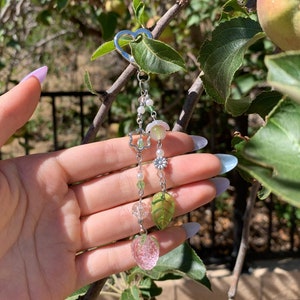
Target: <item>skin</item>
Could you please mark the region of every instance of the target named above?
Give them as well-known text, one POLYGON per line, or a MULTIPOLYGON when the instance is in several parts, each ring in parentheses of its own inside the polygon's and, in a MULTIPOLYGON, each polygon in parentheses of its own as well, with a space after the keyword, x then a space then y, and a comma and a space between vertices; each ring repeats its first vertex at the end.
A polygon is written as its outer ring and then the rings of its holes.
MULTIPOLYGON (((136 163, 135 153, 128 147, 128 138, 126 137, 76 147, 57 152, 25 156, 0 162, 0 200, 1 204, 0 231, 0 299, 63 299, 80 287, 114 273, 129 269, 135 265, 130 248, 130 242, 123 239, 139 232, 139 227, 136 219, 131 213, 131 206, 137 201, 136 168, 130 167, 136 163), (81 251, 100 245, 105 246, 86 252, 81 251)), ((187 135, 182 133, 169 133, 164 141, 165 152, 169 159, 169 164, 166 174, 168 185, 176 199, 176 215, 184 214, 212 200, 216 192, 215 187, 208 179, 217 175, 221 168, 219 159, 210 154, 184 154, 193 150, 193 140, 187 135)), ((38 103, 40 95, 40 84, 36 78, 31 77, 0 97, 0 141, 1 145, 20 127, 28 120, 38 103)), ((161 255, 173 249, 186 239, 186 233, 182 227, 171 227, 153 234, 160 243, 161 255)), ((147 182, 145 194, 149 195, 160 190, 154 166, 150 162, 145 167, 147 182)), ((143 160, 148 161, 155 157, 154 151, 147 150, 143 160)), ((144 222, 148 228, 153 225, 150 217, 144 222)))
POLYGON ((257 12, 259 21, 263 29, 266 33, 269 38, 279 47, 283 50, 300 50, 300 0, 257 0, 257 12))

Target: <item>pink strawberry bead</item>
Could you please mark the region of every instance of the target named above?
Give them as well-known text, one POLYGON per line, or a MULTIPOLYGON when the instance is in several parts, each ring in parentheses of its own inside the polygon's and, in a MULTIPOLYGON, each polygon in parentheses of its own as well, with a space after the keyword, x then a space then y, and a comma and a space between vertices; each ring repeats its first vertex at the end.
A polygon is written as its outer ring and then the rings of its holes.
POLYGON ((134 258, 139 267, 145 270, 150 270, 155 267, 159 257, 159 246, 158 242, 155 237, 147 235, 148 234, 142 234, 144 235, 137 236, 132 242, 132 243, 131 247, 134 258))

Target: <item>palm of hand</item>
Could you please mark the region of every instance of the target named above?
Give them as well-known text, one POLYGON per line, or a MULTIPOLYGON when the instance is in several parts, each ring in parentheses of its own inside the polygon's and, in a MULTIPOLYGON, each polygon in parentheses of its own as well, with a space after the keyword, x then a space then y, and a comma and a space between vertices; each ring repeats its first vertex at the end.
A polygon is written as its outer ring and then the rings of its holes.
POLYGON ((0 197, 5 200, 3 208, 6 212, 5 217, 1 222, 0 234, 6 245, 1 254, 0 265, 0 270, 8 270, 12 274, 8 277, 14 279, 0 287, 0 291, 6 290, 14 295, 19 294, 21 299, 60 299, 61 295, 67 295, 76 288, 76 271, 75 256, 81 245, 80 222, 80 210, 74 194, 66 182, 63 170, 53 158, 45 161, 41 159, 36 160, 28 157, 27 159, 21 160, 1 162, 0 168, 2 172, 0 179, 1 192, 0 197), (28 291, 26 297, 24 291, 28 291), (9 268, 5 267, 9 263, 9 268))
MULTIPOLYGON (((112 274, 127 270, 136 264, 131 253, 131 242, 124 239, 137 233, 140 229, 136 219, 130 211, 137 198, 136 176, 137 170, 131 167, 136 163, 135 153, 129 151, 127 137, 103 142, 85 145, 54 153, 28 156, 0 162, 0 226, 0 299, 44 300, 53 299, 62 299, 78 288, 112 274), (107 245, 97 248, 93 248, 100 245, 107 245)), ((220 171, 220 161, 215 156, 207 154, 180 155, 194 150, 194 143, 190 137, 181 133, 170 133, 164 141, 165 153, 169 160, 169 170, 166 175, 169 187, 176 194, 175 215, 184 214, 208 202, 215 196, 216 188, 209 178, 216 176, 220 171)), ((0 135, 1 146, 15 131, 27 121, 38 103, 40 94, 40 84, 36 78, 32 77, 2 96, 0 103, 0 126, 3 130, 0 135)), ((178 226, 152 233, 160 243, 160 256, 182 243, 186 238, 186 232, 182 227, 178 226)), ((143 200, 150 202, 149 196, 160 189, 155 170, 151 163, 144 167, 148 183, 144 194, 149 197, 143 200)), ((144 161, 151 161, 155 156, 155 149, 144 154, 144 161)), ((150 215, 144 222, 146 227, 154 226, 150 215)))

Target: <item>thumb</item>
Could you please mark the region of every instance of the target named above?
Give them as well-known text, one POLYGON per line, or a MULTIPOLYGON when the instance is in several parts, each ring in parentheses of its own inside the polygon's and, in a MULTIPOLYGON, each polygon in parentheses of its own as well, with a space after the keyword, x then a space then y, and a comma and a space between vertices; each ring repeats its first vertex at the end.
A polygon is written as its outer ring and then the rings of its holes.
MULTIPOLYGON (((35 76, 36 71, 26 77, 22 82, 6 93, 0 97, 0 146, 1 146, 21 127, 27 122, 33 113, 38 103, 40 98, 41 88, 41 81, 42 81, 40 76, 35 76)), ((47 67, 43 67, 37 70, 41 71, 47 74, 47 67)))

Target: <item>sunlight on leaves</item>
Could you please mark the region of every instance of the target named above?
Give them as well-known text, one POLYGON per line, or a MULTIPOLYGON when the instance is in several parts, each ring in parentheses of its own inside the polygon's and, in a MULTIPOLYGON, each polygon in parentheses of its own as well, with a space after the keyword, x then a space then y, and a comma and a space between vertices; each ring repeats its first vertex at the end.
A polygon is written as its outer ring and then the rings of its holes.
POLYGON ((248 173, 257 180, 262 183, 264 187, 284 200, 295 206, 300 207, 300 191, 299 187, 300 179, 300 164, 296 162, 300 161, 300 105, 293 101, 289 100, 281 100, 267 118, 267 122, 265 126, 259 129, 249 142, 244 142, 238 147, 239 165, 240 169, 248 173))
POLYGON ((294 51, 296 52, 287 52, 275 55, 265 57, 265 62, 269 70, 267 79, 269 84, 282 93, 288 96, 299 103, 300 103, 300 52, 294 51))

